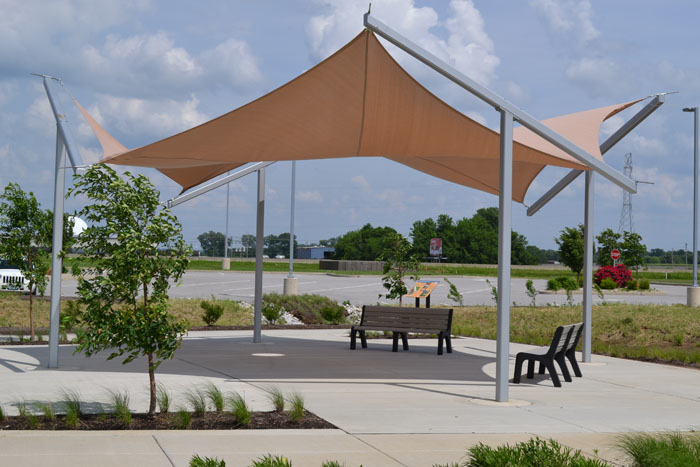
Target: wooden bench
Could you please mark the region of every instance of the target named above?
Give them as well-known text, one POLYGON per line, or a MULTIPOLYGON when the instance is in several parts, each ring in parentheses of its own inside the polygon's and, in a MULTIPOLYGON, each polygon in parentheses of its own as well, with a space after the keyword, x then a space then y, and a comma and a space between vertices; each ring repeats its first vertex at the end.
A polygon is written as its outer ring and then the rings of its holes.
POLYGON ((352 327, 350 349, 356 349, 356 336, 359 332, 362 348, 367 348, 366 331, 388 331, 393 333, 393 341, 392 352, 398 352, 398 338, 401 337, 404 350, 409 350, 407 335, 409 333, 438 334, 438 355, 443 355, 443 340, 446 344, 447 352, 452 352, 450 335, 453 309, 368 306, 363 306, 362 315, 360 324, 352 327))
POLYGON ((534 376, 534 368, 535 362, 540 362, 539 373, 544 375, 545 367, 549 373, 555 387, 561 387, 561 383, 557 374, 554 362, 556 361, 561 369, 565 381, 569 382, 573 381, 566 365, 567 358, 572 362, 572 366, 577 377, 581 376, 580 369, 575 360, 575 349, 581 336, 582 328, 582 323, 578 323, 558 327, 555 332, 552 342, 548 348, 543 348, 527 352, 519 352, 516 356, 516 362, 513 382, 517 384, 520 383, 523 362, 528 360, 527 378, 531 380, 534 376))

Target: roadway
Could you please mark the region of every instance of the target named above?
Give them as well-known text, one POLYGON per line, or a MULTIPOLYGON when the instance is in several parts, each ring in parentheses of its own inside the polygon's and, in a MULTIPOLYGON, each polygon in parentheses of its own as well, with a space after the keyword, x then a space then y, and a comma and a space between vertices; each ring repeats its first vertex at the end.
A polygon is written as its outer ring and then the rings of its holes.
MULTIPOLYGON (((296 273, 299 294, 320 294, 341 302, 348 300, 355 305, 396 302, 379 297, 386 292, 382 285, 381 276, 375 275, 348 276, 323 273, 296 273)), ((183 277, 182 284, 173 286, 170 290, 170 297, 187 298, 208 298, 213 296, 219 299, 234 299, 252 303, 254 294, 254 272, 218 271, 189 271, 183 277)), ((607 303, 686 304, 686 286, 660 285, 655 284, 651 287, 657 291, 652 294, 626 293, 620 294, 606 293, 604 299, 607 303)), ((468 276, 452 276, 448 278, 464 296, 464 305, 495 305, 487 279, 495 286, 498 279, 468 276)), ((423 276, 421 280, 434 280, 441 281, 431 296, 431 306, 446 305, 455 305, 447 296, 450 289, 443 276, 423 276)), ((263 293, 282 293, 284 279, 289 273, 265 272, 263 279, 263 293)), ((525 284, 527 279, 513 278, 511 282, 511 302, 524 306, 530 304, 531 300, 527 295, 525 284)), ((543 293, 537 294, 536 301, 537 305, 554 304, 565 304, 568 300, 563 292, 557 294, 543 293)), ((62 283, 62 296, 76 296, 77 280, 65 274, 62 283)), ((536 289, 541 292, 546 290, 546 280, 533 280, 536 289)), ((579 293, 573 295, 574 303, 580 303, 583 297, 579 293)), ((604 301, 594 294, 594 305, 604 301)), ((413 306, 413 299, 407 299, 409 306, 413 306)))

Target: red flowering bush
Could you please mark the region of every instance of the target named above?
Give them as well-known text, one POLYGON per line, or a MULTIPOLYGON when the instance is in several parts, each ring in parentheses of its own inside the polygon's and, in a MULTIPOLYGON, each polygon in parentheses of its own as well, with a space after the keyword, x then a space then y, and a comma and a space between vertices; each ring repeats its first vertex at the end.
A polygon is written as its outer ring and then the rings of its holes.
POLYGON ((594 282, 599 285, 606 278, 610 278, 620 287, 625 287, 628 282, 632 280, 632 272, 623 264, 621 263, 616 266, 607 266, 599 267, 594 276, 594 282))

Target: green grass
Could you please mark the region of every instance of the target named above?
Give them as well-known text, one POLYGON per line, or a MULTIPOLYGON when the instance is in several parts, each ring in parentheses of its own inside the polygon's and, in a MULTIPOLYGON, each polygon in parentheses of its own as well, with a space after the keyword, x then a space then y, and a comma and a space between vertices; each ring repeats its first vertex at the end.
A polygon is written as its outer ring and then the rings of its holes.
POLYGON ((243 426, 248 426, 251 421, 251 417, 250 410, 243 396, 236 392, 232 392, 227 399, 231 412, 234 416, 237 423, 243 426))
POLYGON ((700 465, 700 435, 696 433, 690 434, 675 433, 651 434, 640 433, 624 435, 620 438, 619 445, 632 461, 631 467, 673 467, 696 466, 700 465))
MULTIPOLYGON (((592 352, 617 357, 686 364, 700 365, 700 309, 677 305, 647 305, 616 304, 593 306, 593 321, 592 352)), ((555 328, 559 325, 581 321, 581 307, 515 307, 511 308, 511 322, 510 337, 512 342, 536 345, 549 345, 555 328)), ((453 319, 452 330, 455 335, 492 339, 496 339, 496 307, 457 307, 453 319)))

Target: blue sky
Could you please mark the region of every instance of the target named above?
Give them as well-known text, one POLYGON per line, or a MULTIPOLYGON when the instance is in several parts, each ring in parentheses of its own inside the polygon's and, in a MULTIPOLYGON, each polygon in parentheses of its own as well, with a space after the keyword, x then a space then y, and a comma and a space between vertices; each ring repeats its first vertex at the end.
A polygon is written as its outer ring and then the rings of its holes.
MULTIPOLYGON (((46 208, 52 204, 55 125, 40 80, 28 74, 34 72, 61 77, 69 90, 116 138, 131 149, 186 129, 235 108, 279 86, 319 62, 360 32, 367 1, 334 0, 182 1, 0 0, 0 188, 13 181, 34 192, 46 208)), ((658 111, 604 157, 608 163, 622 172, 625 152, 633 153, 635 178, 656 183, 642 186, 632 198, 635 227, 649 248, 679 249, 692 244, 692 115, 680 112, 683 107, 700 105, 699 3, 690 0, 593 2, 572 0, 478 1, 373 0, 372 11, 376 17, 540 119, 643 97, 657 92, 676 91, 658 111)), ((413 221, 446 213, 456 219, 471 216, 478 208, 497 205, 497 197, 439 180, 383 159, 300 161, 297 167, 296 233, 301 242, 311 242, 341 234, 368 223, 392 226, 407 236, 413 221)), ((554 248, 554 238, 563 228, 583 221, 583 185, 580 179, 536 215, 528 218, 522 205, 514 203, 512 227, 541 248, 554 248)), ((399 51, 389 48, 393 56, 425 86, 459 110, 495 129, 499 114, 399 51)), ((207 230, 224 231, 225 187, 174 209, 190 242, 207 230)), ((266 234, 289 231, 290 162, 283 162, 268 168, 266 234)), ((235 237, 255 231, 255 178, 250 176, 231 185, 230 233, 235 237)), ((623 191, 598 176, 596 186, 595 229, 618 228, 623 191)), ((95 138, 70 106, 67 92, 59 96, 83 158, 96 161, 101 151, 95 138)), ((545 170, 531 187, 525 202, 532 203, 567 171, 553 168, 545 170)), ((157 172, 145 170, 167 199, 179 193, 179 187, 157 172)), ((602 139, 614 131, 640 104, 604 125, 602 139)), ((68 199, 67 210, 77 209, 80 202, 68 199)))

